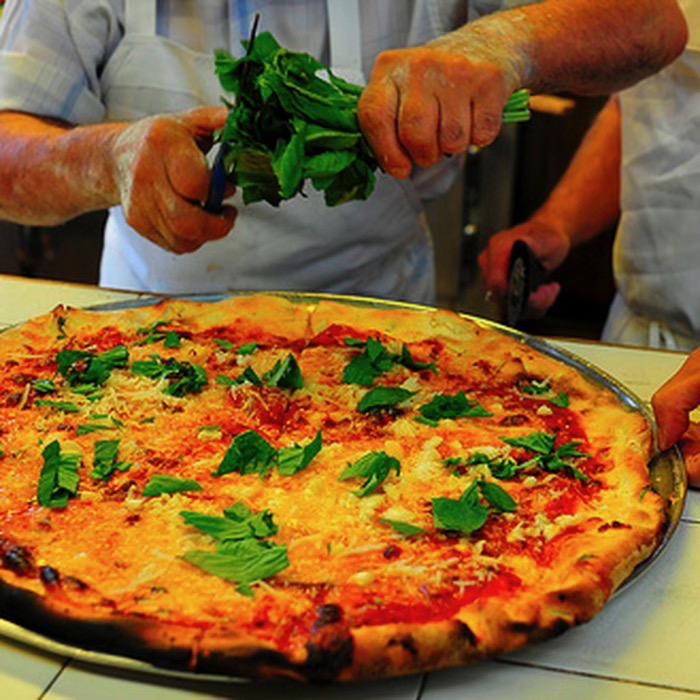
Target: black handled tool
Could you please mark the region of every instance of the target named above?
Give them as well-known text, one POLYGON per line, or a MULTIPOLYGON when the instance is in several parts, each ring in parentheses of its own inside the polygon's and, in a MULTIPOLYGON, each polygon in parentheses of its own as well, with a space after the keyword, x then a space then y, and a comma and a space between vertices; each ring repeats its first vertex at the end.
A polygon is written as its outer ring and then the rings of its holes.
POLYGON ((508 281, 505 312, 507 325, 516 327, 521 319, 531 292, 538 288, 545 279, 545 271, 543 266, 526 243, 518 239, 513 245, 509 262, 508 281))

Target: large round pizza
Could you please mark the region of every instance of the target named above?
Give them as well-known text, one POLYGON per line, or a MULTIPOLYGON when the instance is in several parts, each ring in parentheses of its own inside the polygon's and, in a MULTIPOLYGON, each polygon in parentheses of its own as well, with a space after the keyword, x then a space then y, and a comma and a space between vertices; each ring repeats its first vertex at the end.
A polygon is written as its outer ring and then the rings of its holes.
POLYGON ((648 468, 653 443, 650 419, 606 382, 496 326, 447 311, 319 297, 251 293, 214 302, 172 299, 111 311, 63 308, 0 333, 0 617, 63 644, 143 661, 164 669, 240 677, 282 677, 318 681, 378 678, 470 663, 555 635, 594 616, 634 570, 660 547, 668 527, 667 502, 653 487, 648 468))

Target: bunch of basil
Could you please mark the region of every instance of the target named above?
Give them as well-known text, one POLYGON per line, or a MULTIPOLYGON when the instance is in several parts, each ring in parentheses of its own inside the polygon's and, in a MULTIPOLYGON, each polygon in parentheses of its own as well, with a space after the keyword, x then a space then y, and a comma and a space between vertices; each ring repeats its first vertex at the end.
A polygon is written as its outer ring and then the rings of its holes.
POLYGON ((235 97, 219 139, 226 150, 225 165, 229 179, 241 190, 245 204, 264 200, 275 206, 303 192, 304 184, 308 179, 316 190, 323 191, 326 204, 332 206, 353 200, 365 200, 374 188, 377 163, 359 128, 356 113, 357 104, 362 88, 333 75, 324 65, 309 55, 284 49, 268 31, 256 36, 252 46, 245 42, 248 53, 237 60, 225 51, 219 49, 215 55, 216 74, 223 89, 235 97))

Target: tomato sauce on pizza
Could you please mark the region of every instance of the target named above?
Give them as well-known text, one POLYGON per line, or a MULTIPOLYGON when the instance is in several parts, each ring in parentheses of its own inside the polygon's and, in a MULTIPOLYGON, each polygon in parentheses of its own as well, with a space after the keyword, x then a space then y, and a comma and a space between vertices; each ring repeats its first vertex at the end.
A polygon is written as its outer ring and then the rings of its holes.
POLYGON ((0 491, 6 504, 0 516, 0 616, 65 643, 193 672, 324 681, 385 677, 474 662, 553 635, 593 617, 631 572, 658 547, 668 521, 664 501, 651 487, 647 465, 652 450, 648 417, 623 402, 610 388, 494 326, 445 311, 253 293, 214 302, 171 300, 109 312, 61 308, 0 334, 0 491))

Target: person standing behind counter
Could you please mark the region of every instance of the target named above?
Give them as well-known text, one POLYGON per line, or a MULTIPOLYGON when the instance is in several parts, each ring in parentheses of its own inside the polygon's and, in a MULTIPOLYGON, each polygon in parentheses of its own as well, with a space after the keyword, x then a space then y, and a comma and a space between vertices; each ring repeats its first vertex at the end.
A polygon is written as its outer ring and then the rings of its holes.
MULTIPOLYGON (((498 298, 504 294, 510 249, 517 238, 527 242, 549 272, 561 264, 573 247, 591 239, 619 221, 615 237, 613 266, 617 292, 602 333, 602 340, 626 344, 688 350, 700 344, 700 276, 697 271, 700 258, 700 238, 696 235, 700 213, 700 130, 697 123, 700 112, 700 1, 680 0, 689 28, 689 39, 684 53, 666 69, 611 98, 593 123, 568 168, 545 202, 527 221, 492 237, 479 260, 487 287, 498 298)), ((541 316, 552 306, 558 293, 559 283, 543 284, 530 298, 532 316, 541 316)))
POLYGON ((0 217, 28 225, 54 225, 91 210, 110 208, 99 282, 110 287, 179 293, 271 288, 354 293, 432 303, 435 273, 418 183, 406 179, 413 160, 421 169, 470 146, 489 142, 498 132, 503 104, 515 87, 596 92, 632 83, 669 63, 682 48, 686 29, 675 0, 543 0, 542 5, 476 0, 470 6, 478 15, 509 6, 447 35, 466 21, 467 2, 452 0, 309 0, 301 4, 280 0, 210 3, 144 0, 8 0, 0 25, 0 217), (347 77, 362 79, 380 56, 358 116, 384 170, 370 200, 328 209, 317 191, 273 209, 264 203, 242 207, 236 198, 217 216, 203 210, 210 174, 202 150, 225 120, 226 108, 206 106, 219 103, 221 91, 213 71, 212 50, 223 47, 238 55, 257 12, 262 15, 262 29, 271 31, 286 48, 307 51, 347 77), (403 54, 382 54, 383 50, 421 46, 403 54), (424 114, 415 104, 440 104, 424 114))

